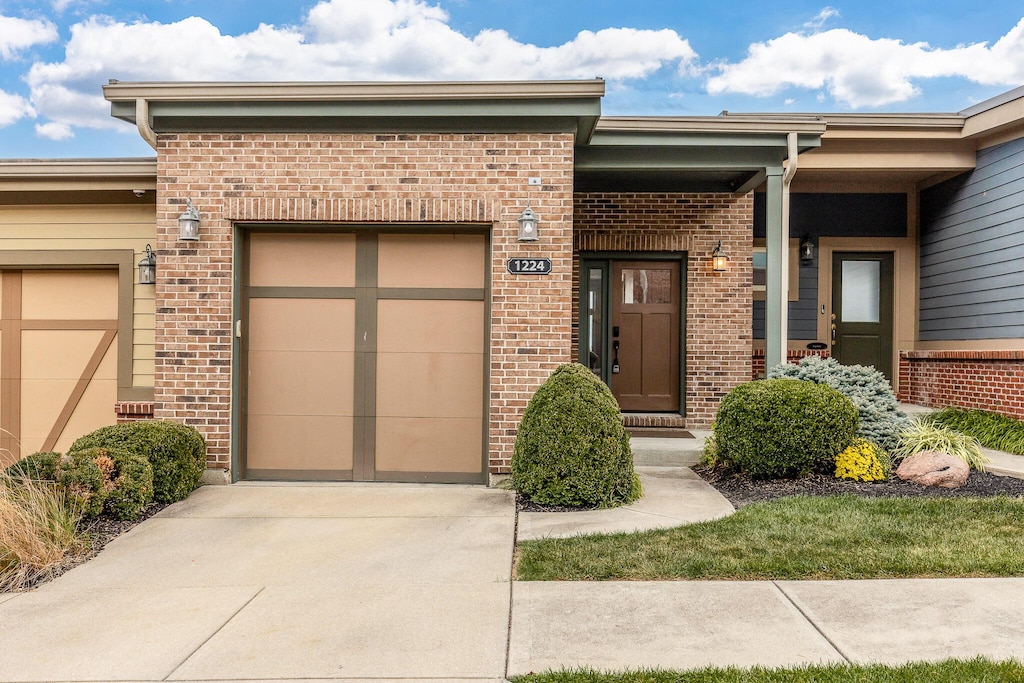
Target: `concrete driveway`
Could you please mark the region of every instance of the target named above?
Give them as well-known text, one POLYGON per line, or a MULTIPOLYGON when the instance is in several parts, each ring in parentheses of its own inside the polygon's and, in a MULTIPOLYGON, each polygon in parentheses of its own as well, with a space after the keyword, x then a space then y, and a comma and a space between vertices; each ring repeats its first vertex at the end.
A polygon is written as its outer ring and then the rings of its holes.
POLYGON ((31 593, 0 596, 0 679, 7 681, 317 679, 360 678, 504 679, 510 613, 510 576, 515 520, 512 494, 500 490, 462 486, 354 484, 307 486, 277 484, 206 487, 113 542, 95 559, 31 593))

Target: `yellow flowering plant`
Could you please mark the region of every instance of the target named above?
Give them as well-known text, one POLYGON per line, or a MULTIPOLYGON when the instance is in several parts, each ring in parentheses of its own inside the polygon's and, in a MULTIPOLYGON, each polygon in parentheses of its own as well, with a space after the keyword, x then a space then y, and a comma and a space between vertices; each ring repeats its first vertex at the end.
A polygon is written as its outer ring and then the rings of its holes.
POLYGON ((878 445, 864 438, 855 438, 853 443, 837 456, 835 462, 836 466, 835 473, 835 478, 850 479, 857 481, 880 481, 888 478, 889 460, 886 454, 878 445))

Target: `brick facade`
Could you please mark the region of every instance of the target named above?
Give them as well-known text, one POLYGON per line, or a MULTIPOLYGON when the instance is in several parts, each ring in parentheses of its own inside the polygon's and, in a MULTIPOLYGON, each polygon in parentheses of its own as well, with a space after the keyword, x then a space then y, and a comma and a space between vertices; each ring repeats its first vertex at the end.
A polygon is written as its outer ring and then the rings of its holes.
MULTIPOLYGON (((575 197, 574 290, 579 277, 579 253, 608 251, 653 252, 684 252, 688 254, 686 280, 685 401, 686 425, 692 428, 706 427, 712 421, 720 401, 730 389, 751 379, 752 240, 753 196, 710 193, 577 193, 575 197), (711 271, 710 254, 719 241, 730 260, 727 272, 711 271)), ((574 300, 574 345, 578 337, 576 304, 574 300)))
POLYGON ((573 135, 569 134, 288 134, 185 134, 160 136, 158 151, 158 267, 156 333, 155 416, 196 426, 208 440, 208 465, 221 468, 229 467, 231 435, 232 289, 234 226, 239 223, 471 225, 491 228, 490 354, 491 380, 489 427, 491 473, 506 473, 518 422, 531 394, 558 364, 571 360, 573 135), (512 255, 548 257, 554 270, 546 277, 508 275, 504 263, 512 255), (178 242, 176 220, 188 197, 202 214, 199 243, 178 242), (541 219, 539 243, 517 243, 517 218, 528 200, 541 219), (528 187, 528 177, 541 177, 542 187, 528 187))
POLYGON ((1004 351, 900 351, 899 370, 900 382, 898 397, 900 401, 932 407, 954 406, 998 412, 1008 416, 1024 419, 1024 350, 1004 351))

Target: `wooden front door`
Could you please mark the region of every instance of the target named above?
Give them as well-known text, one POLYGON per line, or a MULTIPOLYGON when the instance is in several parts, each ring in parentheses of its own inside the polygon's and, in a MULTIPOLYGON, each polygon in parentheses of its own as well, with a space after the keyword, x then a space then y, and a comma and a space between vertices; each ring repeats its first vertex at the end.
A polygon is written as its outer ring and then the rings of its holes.
POLYGON ((845 365, 873 366, 880 371, 892 382, 893 317, 893 253, 871 253, 835 252, 833 256, 832 356, 845 365))
POLYGON ((665 412, 679 411, 680 406, 679 357, 680 313, 680 263, 676 261, 614 261, 612 265, 611 328, 611 361, 610 386, 623 411, 665 412))

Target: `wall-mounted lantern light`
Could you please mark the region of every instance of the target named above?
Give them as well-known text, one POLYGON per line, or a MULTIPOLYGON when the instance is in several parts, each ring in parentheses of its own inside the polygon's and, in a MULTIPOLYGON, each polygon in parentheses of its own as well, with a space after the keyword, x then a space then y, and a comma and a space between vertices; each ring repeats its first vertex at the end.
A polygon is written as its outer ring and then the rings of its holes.
POLYGON ((518 237, 518 241, 523 242, 539 241, 539 230, 538 232, 539 218, 528 204, 517 220, 519 225, 518 237))
POLYGON ((199 212, 193 206, 191 199, 187 199, 187 209, 178 217, 179 231, 179 240, 186 241, 198 241, 200 220, 199 212))
POLYGON ((813 262, 814 256, 814 244, 808 236, 806 236, 800 245, 800 254, 801 262, 805 264, 809 264, 813 262))
POLYGON ((723 253, 721 241, 720 240, 712 252, 712 269, 716 272, 723 272, 727 270, 729 257, 723 253))
POLYGON ((156 280, 156 258, 152 250, 151 245, 147 244, 145 249, 146 255, 138 262, 139 280, 139 284, 155 284, 156 280))

